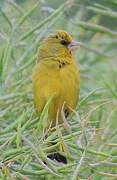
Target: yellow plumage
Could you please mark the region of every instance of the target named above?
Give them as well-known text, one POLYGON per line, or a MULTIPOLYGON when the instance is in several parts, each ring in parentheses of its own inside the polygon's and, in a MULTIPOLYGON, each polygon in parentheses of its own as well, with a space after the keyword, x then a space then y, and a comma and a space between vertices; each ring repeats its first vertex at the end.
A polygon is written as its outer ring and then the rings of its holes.
POLYGON ((52 123, 52 127, 56 124, 56 120, 57 110, 59 113, 59 123, 62 123, 61 110, 62 107, 65 102, 65 106, 64 109, 68 114, 70 111, 69 106, 73 109, 76 107, 78 101, 79 95, 79 72, 73 56, 72 49, 73 48, 69 46, 71 42, 73 42, 72 38, 67 32, 63 31, 58 31, 55 35, 51 36, 43 42, 39 49, 38 62, 34 68, 33 70, 33 74, 32 79, 33 85, 34 101, 35 107, 37 111, 40 115, 44 107, 48 100, 51 96, 53 97, 52 101, 50 105, 48 116, 48 124, 52 123))

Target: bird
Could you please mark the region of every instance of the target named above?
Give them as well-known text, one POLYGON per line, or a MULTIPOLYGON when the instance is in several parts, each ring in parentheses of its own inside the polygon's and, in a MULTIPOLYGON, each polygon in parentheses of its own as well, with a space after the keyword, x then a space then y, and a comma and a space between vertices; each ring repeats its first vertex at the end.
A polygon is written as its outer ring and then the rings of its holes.
MULTIPOLYGON (((38 52, 37 61, 37 62, 33 69, 32 76, 32 81, 34 101, 34 105, 37 112, 40 118, 40 116, 43 111, 46 104, 49 100, 51 97, 51 103, 49 104, 48 115, 47 128, 51 129, 56 126, 56 122, 57 123, 61 125, 64 124, 64 119, 62 115, 62 110, 66 119, 72 111, 72 109, 75 109, 79 100, 80 86, 80 75, 78 66, 75 60, 74 51, 80 47, 80 45, 78 41, 74 40, 72 36, 67 32, 63 30, 59 30, 54 33, 50 35, 41 43, 40 44, 38 52)), ((57 152, 48 155, 49 158, 53 160, 54 159, 59 162, 66 164, 68 160, 64 156, 57 152)), ((63 148, 61 149, 64 149, 64 145, 63 143, 63 148)))
POLYGON ((62 108, 63 110, 66 118, 71 113, 71 109, 75 109, 77 105, 79 99, 80 85, 80 75, 78 66, 75 60, 74 51, 80 47, 80 45, 78 41, 74 40, 72 36, 67 32, 63 30, 59 30, 47 37, 40 45, 38 52, 37 62, 34 68, 33 67, 32 78, 33 91, 34 99, 34 105, 37 112, 39 116, 40 116, 46 104, 50 97, 52 97, 52 98, 48 112, 48 127, 52 127, 56 126, 57 112, 58 114, 58 123, 61 124, 63 123, 63 119, 61 114, 62 108))

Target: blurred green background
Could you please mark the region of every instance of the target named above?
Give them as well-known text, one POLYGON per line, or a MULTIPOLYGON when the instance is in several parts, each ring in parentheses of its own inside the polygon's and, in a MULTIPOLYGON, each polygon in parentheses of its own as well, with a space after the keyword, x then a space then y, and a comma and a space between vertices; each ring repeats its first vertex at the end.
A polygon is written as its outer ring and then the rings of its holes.
MULTIPOLYGON (((0 0, 0 170, 0 179, 63 179, 91 179, 98 180, 117 179, 117 63, 116 59, 117 55, 117 1, 115 0, 38 0, 0 0), (76 59, 80 70, 81 78, 80 101, 76 109, 79 115, 74 114, 69 119, 71 130, 68 131, 61 129, 64 141, 68 149, 69 153, 67 153, 68 165, 59 164, 48 160, 47 155, 56 150, 61 140, 57 133, 51 131, 46 139, 37 135, 38 130, 41 132, 37 115, 35 113, 33 105, 32 86, 31 77, 32 69, 36 63, 37 50, 44 38, 59 29, 67 30, 81 45, 81 47, 76 54, 76 59), (57 144, 54 146, 49 142, 54 140, 57 144), (46 161, 46 167, 42 164, 46 161)), ((43 118, 46 118, 48 112, 44 112, 43 118)))

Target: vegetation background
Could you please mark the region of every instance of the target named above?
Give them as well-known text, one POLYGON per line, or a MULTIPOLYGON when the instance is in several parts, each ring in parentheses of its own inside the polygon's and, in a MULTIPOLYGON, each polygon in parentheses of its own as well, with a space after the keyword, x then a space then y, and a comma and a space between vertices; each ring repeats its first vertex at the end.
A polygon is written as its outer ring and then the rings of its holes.
POLYGON ((25 0, 0 0, 0 179, 4 180, 25 179, 69 179, 75 180, 80 179, 109 180, 113 180, 117 179, 117 61, 115 61, 117 56, 116 52, 117 42, 117 0, 25 0), (45 108, 39 122, 34 110, 33 103, 31 75, 32 69, 36 62, 37 50, 43 39, 49 34, 58 29, 64 29, 73 35, 81 44, 82 48, 77 52, 76 57, 80 69, 81 77, 81 82, 80 101, 76 110, 69 119, 69 125, 67 129, 58 128, 57 132, 50 132, 45 140, 42 135, 43 125, 47 118, 48 103, 45 108), (48 159, 47 154, 56 151, 59 146, 61 141, 65 144, 67 151, 66 155, 68 159, 68 164, 59 164, 48 159), (51 145, 51 141, 57 142, 51 145), (45 160, 46 164, 43 163, 45 160))

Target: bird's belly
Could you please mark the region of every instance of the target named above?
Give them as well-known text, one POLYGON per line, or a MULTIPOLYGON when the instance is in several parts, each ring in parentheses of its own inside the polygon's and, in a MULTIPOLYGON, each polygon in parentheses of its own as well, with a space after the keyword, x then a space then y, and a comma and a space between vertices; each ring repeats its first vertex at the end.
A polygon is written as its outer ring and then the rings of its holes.
MULTIPOLYGON (((42 112, 45 105, 50 97, 53 96, 52 101, 50 106, 48 115, 49 121, 51 121, 54 126, 56 122, 57 111, 58 113, 58 110, 60 114, 60 112, 64 102, 69 106, 74 109, 76 105, 78 100, 79 92, 79 76, 77 68, 71 65, 67 67, 65 67, 60 69, 60 71, 56 70, 53 69, 49 74, 44 73, 49 71, 44 71, 45 69, 38 71, 35 72, 33 76, 33 88, 34 96, 35 106, 39 114, 42 112)), ((61 121, 60 119, 59 117, 59 121, 61 121)))
POLYGON ((79 95, 79 73, 77 67, 71 65, 66 68, 62 69, 61 74, 61 83, 62 91, 61 89, 62 93, 63 101, 65 101, 67 105, 71 107, 71 108, 75 108, 78 101, 79 95), (63 77, 65 78, 62 78, 63 77))

